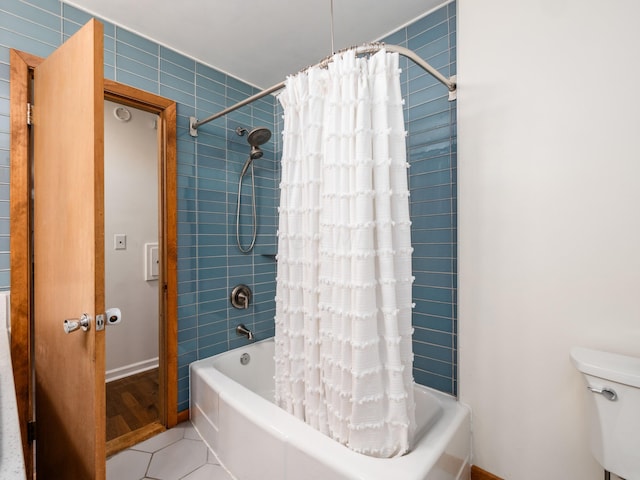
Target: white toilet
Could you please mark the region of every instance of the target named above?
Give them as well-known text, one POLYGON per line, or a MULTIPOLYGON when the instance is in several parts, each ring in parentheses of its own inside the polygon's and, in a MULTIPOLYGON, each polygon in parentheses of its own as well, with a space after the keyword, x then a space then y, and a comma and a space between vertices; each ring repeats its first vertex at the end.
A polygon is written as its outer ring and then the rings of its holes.
POLYGON ((640 480, 640 358, 626 356, 579 347, 571 349, 571 358, 575 367, 585 376, 587 387, 585 391, 588 395, 591 449, 594 456, 606 471, 613 473, 627 480, 640 480))

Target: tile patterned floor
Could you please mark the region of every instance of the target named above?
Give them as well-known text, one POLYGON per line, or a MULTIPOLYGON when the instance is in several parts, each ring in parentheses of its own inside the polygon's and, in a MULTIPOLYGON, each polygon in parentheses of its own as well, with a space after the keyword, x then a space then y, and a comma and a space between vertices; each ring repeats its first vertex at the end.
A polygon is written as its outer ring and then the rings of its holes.
POLYGON ((208 448, 190 422, 184 422, 175 427, 115 455, 107 459, 107 480, 233 480, 231 476, 220 466, 216 457, 208 448))

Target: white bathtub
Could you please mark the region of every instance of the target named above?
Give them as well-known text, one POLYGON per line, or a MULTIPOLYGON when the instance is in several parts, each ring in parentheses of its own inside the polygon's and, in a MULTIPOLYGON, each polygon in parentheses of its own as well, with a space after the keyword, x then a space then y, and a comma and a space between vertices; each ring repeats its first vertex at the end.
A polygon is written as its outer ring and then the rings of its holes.
POLYGON ((200 434, 217 456, 224 467, 238 480, 324 480, 351 479, 374 480, 378 479, 425 480, 468 480, 470 476, 470 413, 452 397, 419 385, 415 385, 417 432, 412 451, 405 456, 389 459, 374 458, 356 453, 310 427, 274 404, 274 341, 270 339, 192 363, 190 367, 191 420, 200 434), (250 360, 246 366, 241 363, 241 356, 249 354, 250 360))

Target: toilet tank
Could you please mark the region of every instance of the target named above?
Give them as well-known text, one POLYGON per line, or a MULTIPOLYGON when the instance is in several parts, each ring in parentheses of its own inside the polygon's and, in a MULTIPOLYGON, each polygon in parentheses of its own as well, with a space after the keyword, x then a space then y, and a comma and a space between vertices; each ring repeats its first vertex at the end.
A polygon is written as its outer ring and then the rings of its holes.
POLYGON ((588 400, 591 450, 597 461, 607 470, 628 480, 640 480, 640 358, 633 357, 579 347, 571 349, 571 358, 574 365, 583 375, 586 381, 588 400))

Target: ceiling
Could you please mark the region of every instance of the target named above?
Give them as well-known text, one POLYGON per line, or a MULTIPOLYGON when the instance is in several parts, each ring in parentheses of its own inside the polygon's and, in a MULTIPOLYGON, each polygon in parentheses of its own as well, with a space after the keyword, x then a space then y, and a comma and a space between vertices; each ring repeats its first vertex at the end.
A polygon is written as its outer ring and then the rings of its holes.
POLYGON ((62 0, 67 3, 134 32, 260 88, 266 88, 282 81, 286 76, 315 63, 331 53, 331 5, 333 1, 334 47, 333 51, 379 39, 422 16, 447 0, 397 0, 391 1, 351 0, 210 0, 62 0))

